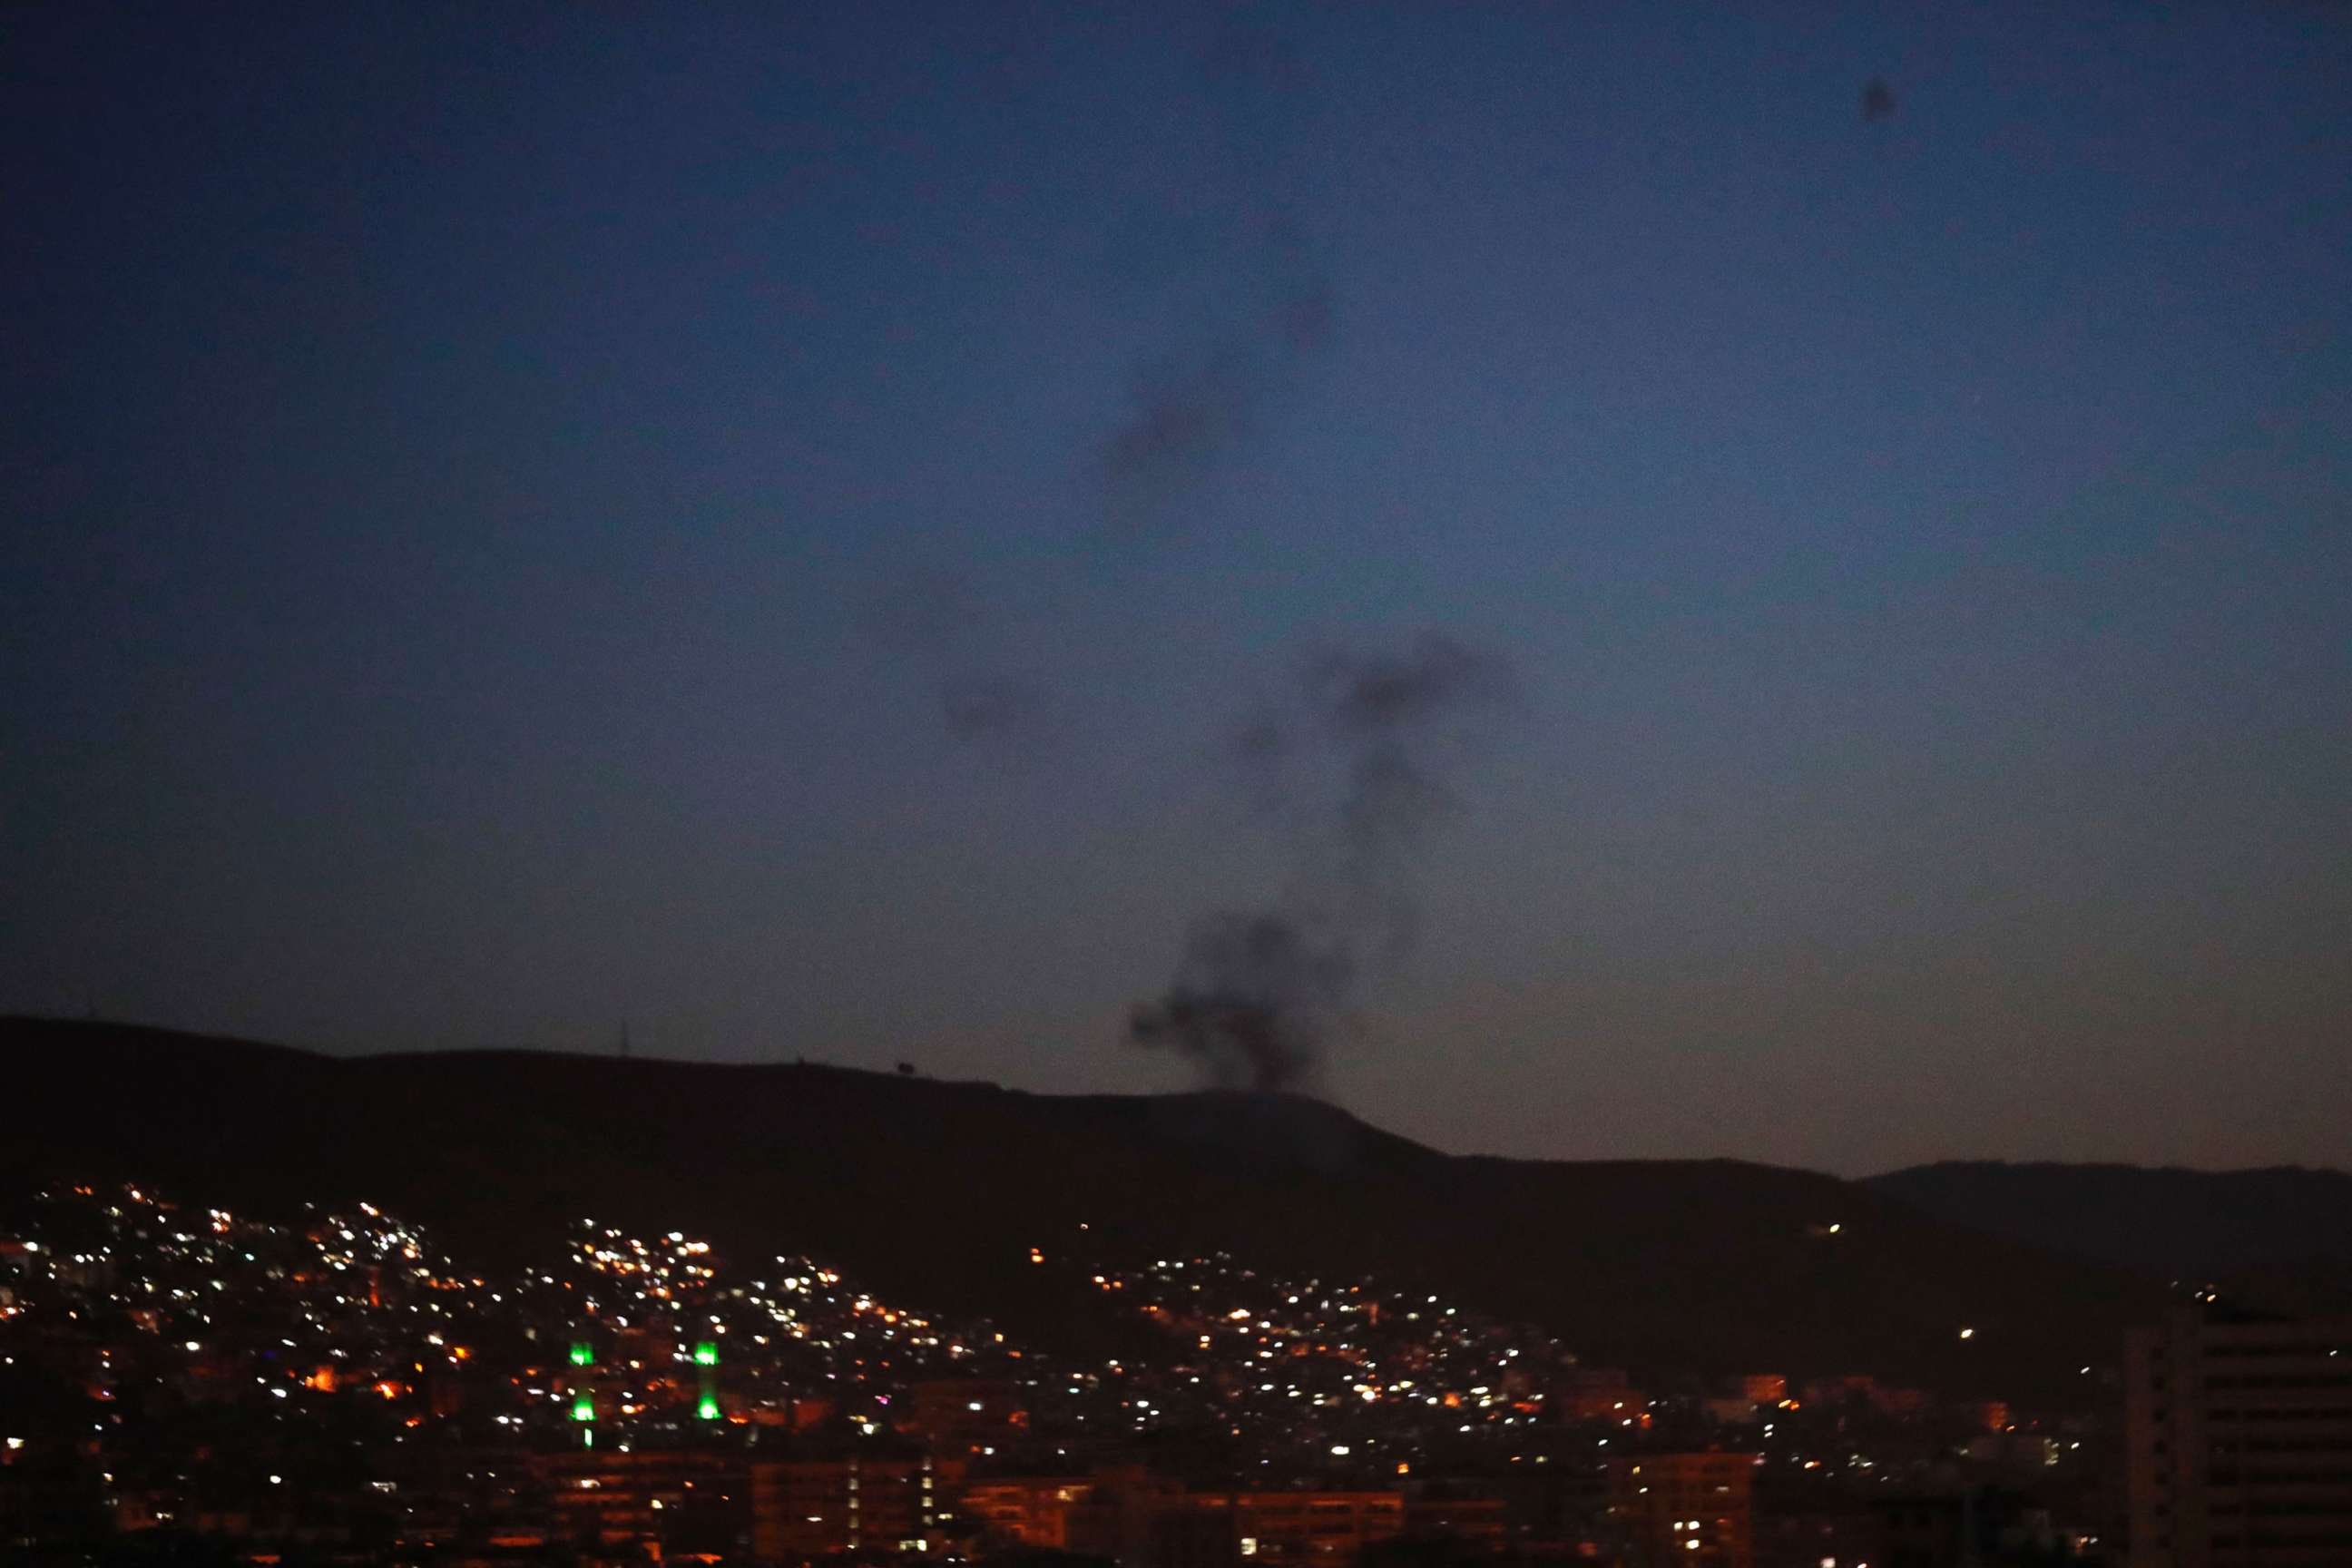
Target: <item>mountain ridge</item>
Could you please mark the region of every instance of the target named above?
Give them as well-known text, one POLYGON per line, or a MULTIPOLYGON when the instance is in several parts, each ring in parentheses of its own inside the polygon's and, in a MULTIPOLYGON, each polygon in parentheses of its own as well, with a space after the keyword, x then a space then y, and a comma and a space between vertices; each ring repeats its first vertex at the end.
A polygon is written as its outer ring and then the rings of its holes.
POLYGON ((1834 1175, 1734 1161, 1550 1162, 1446 1154, 1314 1100, 1209 1090, 1172 1096, 1060 1095, 814 1064, 718 1064, 498 1049, 345 1058, 265 1044, 105 1024, 0 1018, 0 1068, 21 1111, 0 1171, 21 1178, 70 1174, 156 1182, 194 1199, 247 1205, 365 1197, 428 1226, 478 1257, 541 1244, 580 1217, 699 1234, 747 1257, 788 1250, 831 1258, 906 1299, 993 1316, 1045 1344, 1084 1342, 1088 1331, 1059 1271, 1032 1267, 1030 1249, 1058 1260, 1082 1247, 1141 1257, 1226 1251, 1264 1268, 1425 1283, 1487 1314, 1541 1324, 1591 1361, 1692 1386, 1738 1372, 1855 1373, 1967 1395, 2060 1402, 2087 1397, 2079 1367, 2113 1362, 2123 1328, 2162 1309, 2160 1283, 1964 1227, 1834 1175))
POLYGON ((2221 1171, 2101 1163, 1946 1161, 1885 1173, 1861 1184, 1937 1217, 2035 1247, 2058 1249, 2166 1280, 2220 1287, 2227 1297, 2258 1309, 2294 1312, 2352 1311, 2352 1173, 2330 1168, 2289 1164, 2221 1171))

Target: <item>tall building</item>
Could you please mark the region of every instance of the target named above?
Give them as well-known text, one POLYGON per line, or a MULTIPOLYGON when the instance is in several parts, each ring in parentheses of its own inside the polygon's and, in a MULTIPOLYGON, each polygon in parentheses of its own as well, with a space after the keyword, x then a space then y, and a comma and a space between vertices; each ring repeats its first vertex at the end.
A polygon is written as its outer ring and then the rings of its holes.
POLYGON ((572 1448, 532 1456, 529 1466, 541 1489, 555 1538, 591 1555, 614 1553, 630 1557, 738 1550, 751 1523, 748 1478, 740 1452, 707 1448, 608 1449, 572 1448))
POLYGON ((2352 1319, 2278 1321, 2183 1308, 2159 1327, 2135 1331, 2126 1342, 2125 1409, 2130 1568, 2339 1568, 2352 1562, 2352 1319))
POLYGON ((1649 1424, 1646 1394, 1630 1385, 1626 1373, 1618 1369, 1581 1368, 1566 1376, 1552 1392, 1553 1406, 1565 1420, 1606 1422, 1617 1426, 1645 1426, 1649 1424))
POLYGON ((1693 1568, 1753 1568, 1752 1495, 1757 1456, 1750 1452, 1634 1453, 1608 1462, 1610 1518, 1627 1547, 1627 1562, 1648 1568, 1669 1563, 1689 1564, 1693 1568))
MULTIPOLYGON (((1108 1558, 1129 1568, 1162 1560, 1155 1552, 1155 1537, 1167 1527, 1167 1521, 1190 1509, 1184 1483, 1136 1464, 1097 1468, 1078 1500, 1067 1511, 1066 1548, 1076 1554, 1108 1558)), ((1235 1536, 1221 1523, 1226 1555, 1232 1554, 1235 1536)))
POLYGON ((1239 1555, 1278 1565, 1355 1563, 1367 1545, 1398 1537, 1403 1531, 1404 1503, 1401 1491, 1248 1491, 1193 1494, 1189 1502, 1194 1510, 1224 1515, 1231 1521, 1239 1555))
POLYGON ((1486 1494, 1474 1486, 1423 1486, 1405 1496, 1403 1518, 1404 1534, 1419 1542, 1451 1541, 1476 1553, 1498 1553, 1505 1550, 1512 1536, 1508 1505, 1503 1497, 1486 1494))
POLYGON ((1051 1551, 1066 1551, 1069 1546, 1069 1518, 1073 1509, 1089 1499, 1094 1483, 1079 1476, 1010 1476, 987 1478, 969 1483, 961 1490, 959 1506, 966 1516, 982 1527, 991 1548, 1012 1544, 1051 1551))
POLYGON ((932 1460, 915 1447, 892 1437, 857 1438, 830 1434, 799 1437, 784 1458, 755 1458, 750 1470, 753 1547, 757 1557, 792 1559, 851 1552, 930 1549, 942 1511, 934 1502, 932 1460))

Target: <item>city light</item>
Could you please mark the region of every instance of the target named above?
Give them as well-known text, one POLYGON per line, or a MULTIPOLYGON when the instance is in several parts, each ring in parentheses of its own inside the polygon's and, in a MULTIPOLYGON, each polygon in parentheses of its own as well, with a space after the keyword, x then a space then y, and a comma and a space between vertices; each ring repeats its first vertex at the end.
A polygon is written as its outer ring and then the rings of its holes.
MULTIPOLYGON (((89 1395, 134 1405, 140 1379, 270 1412, 256 1451, 302 1510, 309 1479, 290 1463, 354 1397, 388 1415, 398 1444, 479 1422, 514 1510, 552 1482, 672 1523, 692 1513, 677 1500, 751 1489, 747 1469, 816 1446, 877 1444, 839 1484, 868 1538, 894 1486, 918 1524, 891 1546, 969 1560, 974 1543, 940 1532, 974 1489, 1016 1484, 996 1467, 1016 1453, 1052 1473, 1056 1508, 1101 1501, 1105 1458, 1171 1435, 1220 1431, 1250 1488, 1232 1506, 1255 1559, 1297 1563, 1308 1518, 1345 1516, 1350 1542, 1424 1525, 1421 1487, 1485 1531, 1504 1529, 1513 1505, 1483 1478, 1517 1466, 1581 1466, 1599 1509, 1681 1504, 1643 1537, 1653 1556, 1715 1546, 1745 1530, 1696 1516, 1693 1474, 1720 1488, 1769 1463, 1836 1479, 1915 1474, 1946 1405, 1858 1373, 1804 1384, 1801 1405, 1778 1375, 1732 1379, 1722 1397, 1645 1393, 1627 1372, 1592 1366, 1540 1330, 1485 1317, 1440 1292, 1262 1268, 1219 1252, 1134 1264, 1111 1254, 1071 1258, 1070 1284, 1120 1323, 1119 1356, 1094 1359, 1019 1342, 982 1319, 949 1319, 912 1308, 804 1257, 775 1256, 745 1269, 682 1231, 635 1236, 586 1220, 570 1229, 562 1261, 485 1279, 443 1259, 424 1233, 391 1215, 315 1212, 295 1226, 215 1216, 190 1231, 118 1197, 73 1232, 103 1237, 110 1269, 102 1276, 0 1234, 0 1281, 15 1328, 68 1329, 102 1302, 121 1329, 94 1346, 89 1395), (257 1304, 251 1323, 222 1313, 223 1298, 257 1304), (892 1470, 898 1452, 929 1456, 920 1469, 892 1470), (730 1343, 723 1402, 718 1384, 720 1340, 730 1343), (188 1352, 160 1360, 140 1351, 161 1343, 188 1352), (1866 1408, 1887 1424, 1847 1427, 1866 1408)), ((2096 1450, 2049 1442, 2003 1408, 2002 1439, 2071 1484, 2096 1450)), ((1013 1540, 1066 1540, 1033 1490, 1000 1501, 1013 1540)), ((105 1423, 53 1448, 31 1434, 43 1456, 90 1440, 110 1455, 117 1440, 105 1423)), ((1209 1481, 1175 1473, 1150 1480, 1164 1500, 1209 1481)), ((846 1542, 848 1525, 828 1510, 810 1542, 846 1542)), ((158 1511, 184 1507, 165 1480, 158 1511)), ((1557 1544, 1573 1561, 1591 1532, 1557 1544)), ((426 1507, 403 1479, 402 1509, 426 1507)), ((0 1340, 8 1354, 47 1341, 0 1340)))

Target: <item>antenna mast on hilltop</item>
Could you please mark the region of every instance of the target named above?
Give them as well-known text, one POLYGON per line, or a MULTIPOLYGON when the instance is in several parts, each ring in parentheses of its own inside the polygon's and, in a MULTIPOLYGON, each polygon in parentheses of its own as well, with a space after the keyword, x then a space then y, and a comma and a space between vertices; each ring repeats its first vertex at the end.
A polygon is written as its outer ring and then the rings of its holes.
POLYGON ((631 1043, 629 1025, 625 1016, 621 1023, 617 1047, 618 1059, 626 1060, 631 1058, 631 1043))

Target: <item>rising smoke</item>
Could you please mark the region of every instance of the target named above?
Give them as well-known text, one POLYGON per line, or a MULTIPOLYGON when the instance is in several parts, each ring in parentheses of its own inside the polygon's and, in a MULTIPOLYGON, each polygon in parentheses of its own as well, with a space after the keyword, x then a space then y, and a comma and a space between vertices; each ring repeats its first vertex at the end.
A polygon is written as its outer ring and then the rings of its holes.
POLYGON ((1271 32, 1231 16, 1201 58, 1202 111, 1196 175, 1219 193, 1207 216, 1208 279, 1207 302, 1138 363, 1129 408, 1096 453, 1108 509, 1115 521, 1132 522, 1157 517, 1193 492, 1228 455, 1258 430, 1265 409, 1287 391, 1309 359, 1328 348, 1334 334, 1338 306, 1331 279, 1308 230, 1289 156, 1313 98, 1310 77, 1295 51, 1271 32))
POLYGON ((1417 852, 1435 826, 1461 808, 1445 774, 1463 759, 1479 727, 1517 705, 1518 683, 1509 660, 1432 632, 1400 652, 1322 651, 1306 663, 1292 709, 1255 715, 1235 733, 1232 752, 1265 804, 1276 810, 1295 860, 1290 889, 1265 908, 1212 911, 1192 922, 1170 990, 1134 1010, 1128 1036, 1136 1046, 1178 1051, 1213 1085, 1274 1090, 1309 1087, 1330 1044, 1357 1029, 1353 989, 1364 969, 1391 970, 1409 955, 1418 932, 1417 852))
POLYGON ((1354 975, 1354 961, 1344 940, 1312 935, 1295 916, 1278 910, 1213 912, 1197 920, 1189 931, 1176 979, 1163 997, 1135 1008, 1129 1034, 1137 1045, 1174 1049, 1200 1067, 1207 1081, 1220 1088, 1289 1089, 1309 1081, 1331 1035, 1346 1025, 1344 1007, 1354 975))
POLYGON ((865 605, 866 623, 879 638, 932 686, 938 724, 959 748, 1004 760, 1024 758, 1050 748, 1055 726, 1054 708, 1047 687, 1013 665, 1007 651, 1022 641, 1011 619, 1021 613, 1002 592, 987 592, 971 574, 936 568, 901 567, 879 577, 865 605))
MULTIPOLYGON (((1076 464, 1088 495, 1115 526, 1153 524, 1197 500, 1200 488, 1265 427, 1311 363, 1332 346, 1340 309, 1324 251, 1308 216, 1300 132, 1313 112, 1313 79, 1302 58, 1278 34, 1236 13, 1223 16, 1196 59, 1194 114, 1171 167, 1154 166, 1150 200, 1139 203, 1134 225, 1153 240, 1140 271, 1151 279, 1131 313, 1146 322, 1129 366, 1129 393, 1081 447, 1076 464)), ((967 759, 1018 764, 1050 748, 1066 705, 1066 668, 1017 655, 1038 634, 1040 616, 1009 605, 1003 581, 985 593, 966 571, 917 567, 886 575, 874 596, 873 624, 930 689, 929 720, 967 759)), ((1033 563, 1031 581, 1054 574, 1033 563)))
POLYGON ((950 671, 940 679, 939 695, 941 719, 950 737, 961 743, 976 744, 993 742, 1033 744, 1045 728, 1044 701, 1034 686, 1011 677, 950 671))

